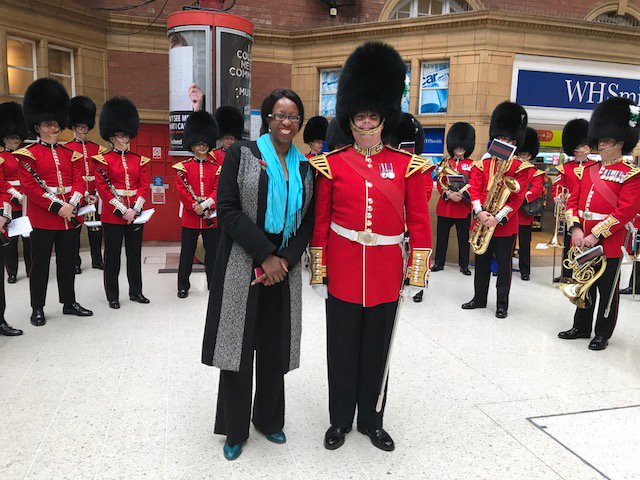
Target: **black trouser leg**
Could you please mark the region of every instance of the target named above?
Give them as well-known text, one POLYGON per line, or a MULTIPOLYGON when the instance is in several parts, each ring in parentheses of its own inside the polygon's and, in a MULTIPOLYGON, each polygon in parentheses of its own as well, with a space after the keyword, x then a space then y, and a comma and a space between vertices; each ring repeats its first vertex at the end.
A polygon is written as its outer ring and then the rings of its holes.
POLYGON ((486 305, 487 301, 489 287, 491 274, 491 262, 493 254, 493 248, 494 244, 492 239, 490 242, 486 252, 480 255, 475 256, 474 290, 474 295, 473 300, 481 305, 486 305))
POLYGON ((119 286, 118 279, 120 270, 122 245, 124 236, 124 231, 125 225, 103 223, 104 245, 105 245, 104 254, 104 282, 106 295, 108 301, 119 301, 119 286))
POLYGON ((87 233, 89 241, 90 246, 92 266, 102 265, 102 232, 100 227, 96 230, 89 228, 87 233))
POLYGON ((218 227, 214 228, 208 229, 202 231, 202 235, 205 252, 205 259, 204 261, 207 280, 207 288, 211 290, 211 283, 213 268, 215 263, 219 234, 218 227))
POLYGON ((632 270, 630 274, 628 286, 632 291, 638 293, 640 290, 640 264, 635 260, 632 265, 632 270), (634 283, 634 275, 635 277, 635 286, 634 283))
POLYGON ((79 227, 72 230, 74 234, 72 238, 73 246, 73 263, 75 267, 80 268, 82 263, 80 255, 81 236, 82 226, 79 227))
POLYGON ((561 271, 561 276, 565 278, 572 278, 572 270, 564 266, 563 261, 568 258, 568 253, 571 247, 571 235, 568 233, 564 233, 564 245, 562 258, 561 265, 562 266, 561 271))
POLYGON ((214 434, 226 435, 228 445, 233 446, 245 442, 249 435, 249 431, 251 411, 251 401, 253 372, 246 373, 221 370, 220 373, 214 434))
MULTIPOLYGON (((4 252, 0 252, 0 312, 0 320, 4 320, 4 315, 6 308, 5 288, 4 281, 5 256, 6 252, 2 251, 4 252)), ((5 251, 6 247, 0 249, 5 251)))
POLYGON ((596 302, 599 296, 599 301, 596 320, 595 335, 599 335, 609 339, 612 334, 616 324, 618 311, 619 293, 619 281, 613 286, 616 270, 620 259, 611 258, 607 258, 607 265, 603 274, 595 283, 589 291, 589 297, 591 301, 589 308, 583 309, 577 308, 574 317, 574 323, 573 327, 582 332, 587 332, 591 334, 596 302), (605 318, 604 314, 608 303, 612 288, 616 288, 609 316, 605 318))
POLYGON ((75 249, 74 239, 79 239, 78 228, 74 229, 57 231, 55 238, 56 264, 56 273, 58 286, 59 300, 61 304, 70 304, 75 302, 75 275, 74 262, 77 252, 75 249))
POLYGON ((521 275, 525 274, 530 275, 530 266, 531 262, 530 259, 531 237, 532 228, 531 225, 519 225, 518 241, 519 249, 519 266, 521 275))
POLYGON ((437 233, 435 257, 434 261, 436 265, 441 266, 445 265, 450 230, 454 223, 455 219, 448 217, 438 216, 437 225, 437 233))
POLYGON ((458 243, 459 262, 459 266, 464 269, 468 268, 469 264, 470 246, 469 241, 470 221, 470 215, 461 219, 455 219, 455 223, 457 235, 458 243))
POLYGON ((397 301, 363 309, 363 314, 359 366, 358 393, 358 414, 357 425, 370 430, 383 428, 384 403, 386 399, 386 384, 383 406, 381 412, 376 412, 376 405, 378 398, 386 360, 388 353, 397 306, 397 301))
POLYGON ((497 308, 508 308, 509 301, 509 297, 512 275, 512 256, 515 240, 515 235, 507 237, 495 237, 490 241, 494 242, 494 251, 498 267, 497 286, 497 308))
POLYGON ((9 237, 9 244, 3 247, 2 246, 4 264, 8 275, 17 275, 18 263, 18 240, 20 236, 9 237))
POLYGON ((31 307, 34 309, 43 309, 45 304, 51 257, 56 231, 40 229, 35 228, 30 235, 32 246, 32 267, 30 277, 30 293, 31 307))
MULTIPOLYGON (((194 256, 196 250, 198 237, 201 231, 202 230, 182 227, 181 242, 181 247, 178 272, 178 290, 184 290, 188 291, 190 288, 190 283, 189 278, 192 272, 194 256)), ((204 232, 203 234, 203 242, 204 240, 204 232)))
POLYGON ((126 225, 124 231, 124 236, 127 270, 127 275, 129 286, 129 295, 133 296, 142 294, 141 252, 144 225, 126 225))
POLYGON ((27 273, 27 276, 29 276, 31 271, 32 262, 31 249, 31 241, 30 237, 22 237, 23 253, 25 264, 25 269, 27 273))

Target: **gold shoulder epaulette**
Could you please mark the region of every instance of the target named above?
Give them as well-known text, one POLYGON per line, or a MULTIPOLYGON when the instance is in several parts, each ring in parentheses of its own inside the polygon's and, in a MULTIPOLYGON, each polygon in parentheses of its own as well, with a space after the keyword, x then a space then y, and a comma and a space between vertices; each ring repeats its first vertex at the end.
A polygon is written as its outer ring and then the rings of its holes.
POLYGON ((95 160, 103 164, 107 165, 108 163, 106 159, 104 158, 103 154, 98 154, 91 157, 95 160))
POLYGON ((518 173, 526 169, 531 168, 535 168, 534 165, 527 161, 522 161, 521 165, 516 169, 515 173, 518 173))
POLYGON ((182 171, 186 173, 186 169, 183 164, 185 162, 179 162, 177 163, 172 165, 172 168, 182 171))
POLYGON ((32 159, 35 160, 35 156, 33 154, 29 149, 29 147, 24 147, 14 151, 13 154, 16 155, 24 156, 32 159))
POLYGON ((216 171, 216 176, 219 176, 221 174, 222 166, 221 164, 218 169, 216 171))
POLYGON ((98 153, 101 154, 107 153, 109 151, 108 148, 105 147, 101 145, 99 147, 98 153))
POLYGON ((331 170, 327 159, 327 155, 323 154, 316 156, 309 159, 309 164, 319 172, 323 174, 326 177, 331 180, 332 178, 331 170))
MULTIPOLYGON (((411 161, 410 161, 405 174, 405 178, 407 178, 417 171, 421 171, 430 164, 429 159, 417 155, 411 154, 411 161)), ((409 152, 404 152, 407 153, 409 152)))
POLYGON ((631 178, 635 176, 639 173, 640 173, 640 166, 633 166, 633 164, 630 165, 632 165, 632 169, 627 173, 625 178, 625 182, 629 180, 631 178))
POLYGON ((546 173, 545 171, 540 169, 536 169, 536 171, 533 176, 535 177, 538 176, 544 175, 546 173))
POLYGON ((422 168, 421 173, 424 174, 436 168, 436 165, 431 163, 422 168))
POLYGON ((579 166, 574 169, 574 172, 577 178, 580 180, 582 179, 583 174, 585 167, 583 166, 579 166))
POLYGON ((474 160, 472 163, 472 167, 475 167, 482 171, 483 171, 484 167, 484 164, 482 159, 477 159, 479 160, 474 160))
POLYGON ((81 155, 79 152, 73 151, 71 161, 74 162, 82 158, 84 158, 82 153, 81 155))
POLYGON ((560 173, 565 175, 564 166, 560 164, 556 166, 556 170, 560 173))
POLYGON ((142 166, 150 162, 151 159, 149 157, 141 156, 140 157, 140 166, 142 166))

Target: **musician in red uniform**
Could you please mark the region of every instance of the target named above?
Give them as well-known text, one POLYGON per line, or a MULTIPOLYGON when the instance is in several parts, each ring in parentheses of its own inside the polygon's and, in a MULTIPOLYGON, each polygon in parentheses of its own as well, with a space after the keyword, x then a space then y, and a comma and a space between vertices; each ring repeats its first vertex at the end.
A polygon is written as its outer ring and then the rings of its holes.
POLYGON ((587 309, 577 308, 574 317, 573 327, 557 335, 563 339, 590 338, 595 308, 596 289, 600 298, 595 323, 595 335, 588 347, 592 350, 605 350, 616 325, 619 296, 619 275, 618 266, 621 260, 621 251, 626 235, 628 223, 633 221, 640 210, 640 168, 621 158, 625 154, 630 153, 638 142, 640 131, 638 124, 640 108, 627 98, 612 97, 597 105, 589 122, 588 139, 592 148, 597 148, 602 159, 600 164, 583 165, 573 170, 578 181, 571 192, 566 211, 567 226, 571 233, 573 245, 587 249, 599 244, 603 247, 606 260, 606 268, 603 274, 596 280, 589 293, 593 300, 587 309), (610 311, 605 315, 610 297, 612 301, 610 311))
POLYGON ((303 132, 303 137, 304 143, 308 145, 310 149, 309 153, 305 155, 307 158, 311 158, 322 153, 323 143, 326 138, 328 124, 328 120, 322 116, 314 116, 308 120, 303 132))
MULTIPOLYGON (((495 254, 498 266, 496 318, 507 318, 512 272, 512 254, 518 227, 518 211, 523 201, 530 174, 527 170, 534 167, 530 163, 522 161, 514 155, 508 160, 492 157, 473 162, 468 190, 475 217, 471 231, 478 221, 488 227, 495 227, 485 253, 476 255, 476 261, 474 281, 474 296, 472 300, 462 305, 463 309, 486 308, 491 272, 491 257, 495 254), (506 167, 503 178, 510 177, 516 180, 516 191, 510 193, 505 205, 497 212, 482 210, 492 180, 497 169, 506 167)), ((520 145, 524 144, 528 116, 523 107, 516 103, 504 102, 496 107, 492 114, 490 126, 490 140, 497 139, 512 145, 520 145)))
POLYGON ((212 215, 216 210, 216 194, 218 181, 222 165, 209 153, 216 144, 218 130, 215 120, 209 113, 203 111, 192 113, 187 120, 183 135, 183 143, 195 156, 172 166, 177 171, 176 187, 180 197, 180 210, 182 230, 180 259, 178 273, 178 298, 187 298, 190 285, 189 278, 192 271, 193 260, 199 235, 202 235, 205 252, 204 261, 208 288, 210 288, 211 275, 217 246, 217 219, 212 215))
POLYGON ((235 107, 231 106, 221 106, 214 112, 214 117, 218 127, 218 134, 221 142, 221 146, 212 150, 209 155, 215 156, 218 166, 223 164, 227 149, 237 141, 242 140, 244 129, 244 117, 240 111, 235 107))
MULTIPOLYGON (((7 102, 0 105, 0 146, 4 147, 4 151, 0 152, 0 159, 4 173, 5 182, 2 190, 8 194, 10 198, 11 214, 12 218, 18 218, 22 216, 25 199, 18 174, 18 161, 13 152, 19 148, 28 134, 21 106, 14 102, 7 102)), ((7 273, 7 282, 12 284, 17 282, 18 259, 18 239, 22 238, 23 255, 25 263, 25 269, 28 276, 31 265, 31 248, 30 237, 15 236, 10 238, 10 242, 2 249, 4 256, 7 273)))
MULTIPOLYGON (((69 109, 69 128, 74 132, 74 140, 65 144, 66 147, 82 155, 81 163, 85 188, 83 204, 94 204, 97 210, 99 206, 95 180, 95 163, 91 158, 105 150, 101 146, 87 139, 88 133, 95 127, 96 105, 89 97, 77 96, 71 99, 69 109)), ((103 265, 101 248, 102 246, 102 231, 101 226, 86 227, 89 241, 93 268, 103 270, 103 265)), ((78 254, 76 258, 75 269, 76 274, 81 274, 81 259, 79 254, 80 240, 80 229, 78 229, 77 240, 78 254)), ((97 221, 99 217, 97 212, 91 216, 91 221, 97 221)), ((85 221, 89 220, 88 216, 85 221)))
MULTIPOLYGON (((632 270, 630 275, 628 287, 620 290, 620 294, 628 295, 640 292, 640 269, 636 263, 639 261, 635 260, 634 262, 635 266, 632 270)), ((638 231, 640 228, 640 214, 637 214, 634 220, 634 227, 636 230, 636 236, 638 236, 638 231)), ((634 256, 637 256, 637 250, 640 246, 638 243, 635 243, 635 247, 634 256)), ((634 239, 632 239, 632 244, 634 243, 634 239)))
MULTIPOLYGON (((530 278, 531 262, 531 237, 533 218, 543 211, 543 198, 545 182, 545 171, 534 168, 528 170, 530 177, 524 186, 526 190, 523 203, 518 213, 518 246, 519 264, 521 279, 528 282, 530 278)), ((538 156, 540 144, 537 131, 531 127, 527 127, 524 144, 518 147, 517 154, 518 158, 524 162, 530 162, 538 156)))
POLYGON ((450 158, 444 159, 439 168, 437 187, 440 195, 436 208, 436 213, 438 217, 436 246, 434 264, 431 271, 438 271, 444 269, 450 230, 455 224, 458 244, 458 260, 460 272, 465 275, 471 275, 469 268, 469 235, 471 208, 468 190, 468 183, 471 169, 473 162, 470 158, 475 148, 475 128, 466 122, 457 122, 450 127, 446 139, 447 151, 450 158), (447 179, 447 171, 458 172, 465 181, 449 183, 447 179))
POLYGON ((104 237, 104 282, 109 308, 120 309, 118 276, 120 269, 122 244, 124 240, 125 246, 130 301, 146 304, 150 302, 142 292, 141 254, 143 231, 143 225, 132 223, 143 210, 149 186, 148 164, 150 159, 130 151, 129 142, 138 134, 139 118, 137 109, 129 99, 122 97, 114 97, 105 103, 100 113, 99 126, 101 137, 112 144, 112 151, 94 156, 96 171, 96 187, 103 204, 101 218, 104 237))
POLYGON ((37 142, 14 152, 19 162, 19 175, 24 194, 27 198, 27 213, 33 227, 31 234, 32 252, 32 263, 30 275, 30 291, 32 312, 31 323, 35 326, 43 326, 46 322, 44 310, 52 249, 55 244, 56 258, 56 272, 60 302, 63 306, 63 313, 81 316, 90 316, 94 314, 76 302, 75 293, 74 251, 76 229, 80 226, 81 219, 74 214, 84 195, 81 165, 78 161, 81 156, 58 143, 58 137, 62 129, 66 127, 69 105, 69 97, 63 86, 53 79, 43 78, 32 83, 25 93, 23 106, 26 123, 39 137, 37 142))
POLYGON ((405 293, 411 296, 426 287, 431 249, 431 230, 422 170, 429 160, 384 145, 382 140, 393 131, 399 119, 406 67, 404 61, 394 49, 382 43, 371 42, 358 47, 347 60, 341 74, 337 96, 337 118, 343 131, 351 130, 355 143, 351 146, 309 160, 318 171, 316 197, 315 227, 310 247, 312 276, 311 283, 318 292, 327 299, 327 346, 329 381, 329 406, 331 426, 325 434, 325 447, 330 450, 340 447, 351 429, 356 406, 358 406, 357 430, 368 436, 376 447, 387 451, 394 450, 394 441, 383 428, 383 412, 376 412, 376 402, 383 378, 385 364, 401 286, 406 281, 405 293), (406 278, 403 269, 403 245, 405 222, 409 232, 410 258, 406 278))

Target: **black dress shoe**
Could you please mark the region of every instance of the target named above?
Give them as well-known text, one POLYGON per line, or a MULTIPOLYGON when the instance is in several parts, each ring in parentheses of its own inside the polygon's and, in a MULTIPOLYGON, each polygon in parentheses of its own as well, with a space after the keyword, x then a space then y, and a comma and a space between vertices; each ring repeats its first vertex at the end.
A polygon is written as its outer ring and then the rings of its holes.
POLYGON ((184 289, 179 289, 177 293, 178 298, 187 298, 188 296, 188 290, 184 289))
POLYGON ((140 294, 130 295, 130 300, 136 302, 143 304, 147 304, 150 303, 149 299, 145 297, 141 292, 140 294))
POLYGON ((571 339, 586 338, 590 338, 591 335, 590 332, 582 332, 580 331, 576 328, 572 328, 566 331, 562 331, 558 333, 558 337, 562 339, 571 339))
POLYGON ((43 309, 39 308, 40 309, 33 309, 30 320, 33 326, 42 326, 46 324, 46 322, 45 315, 43 309))
POLYGON ((97 264, 92 264, 92 267, 93 269, 104 270, 104 266, 103 263, 95 263, 97 264))
POLYGON ((507 309, 503 307, 498 307, 495 315, 496 317, 502 319, 507 317, 508 315, 507 309))
POLYGON ((9 274, 8 276, 7 283, 11 284, 15 284, 17 281, 17 276, 14 274, 9 274))
POLYGON ((431 269, 432 272, 444 270, 444 266, 442 265, 434 264, 431 269))
MULTIPOLYGON (((619 293, 622 295, 628 295, 633 294, 633 288, 634 287, 630 286, 623 289, 620 289, 619 293)), ((11 283, 13 282, 8 282, 11 283)))
POLYGON ((481 304, 477 302, 478 301, 472 299, 472 300, 462 305, 462 309, 468 310, 469 309, 486 308, 486 304, 481 304))
POLYGON ((607 339, 602 336, 595 336, 591 341, 589 344, 588 348, 591 350, 604 350, 608 345, 608 339, 607 339))
POLYGON ((113 300, 108 302, 110 308, 115 309, 119 309, 120 307, 119 301, 117 300, 113 300))
POLYGON ((529 281, 530 279, 530 275, 528 274, 521 274, 521 279, 524 281, 529 281))
POLYGON ((416 303, 421 303, 423 300, 423 290, 422 290, 419 292, 414 296, 413 297, 413 301, 416 303))
POLYGON ((463 275, 468 276, 470 276, 472 273, 468 267, 460 267, 460 271, 463 275))
POLYGON ((68 304, 63 305, 63 314, 74 315, 84 317, 92 316, 93 312, 83 307, 77 302, 75 302, 68 304))
POLYGON ((18 336, 23 334, 23 331, 19 329, 16 329, 7 324, 7 322, 3 319, 1 320, 0 321, 0 335, 9 336, 18 336))
POLYGON ((340 447, 344 444, 345 440, 345 435, 351 431, 351 427, 335 427, 331 426, 325 433, 324 444, 325 448, 330 450, 334 450, 340 447))
POLYGON ((374 446, 382 450, 387 451, 394 451, 395 445, 392 439, 388 433, 383 429, 376 429, 372 431, 366 429, 362 427, 358 426, 358 431, 363 434, 368 436, 374 446))
POLYGON ((80 266, 75 266, 75 270, 74 268, 75 274, 82 274, 82 271, 80 266))

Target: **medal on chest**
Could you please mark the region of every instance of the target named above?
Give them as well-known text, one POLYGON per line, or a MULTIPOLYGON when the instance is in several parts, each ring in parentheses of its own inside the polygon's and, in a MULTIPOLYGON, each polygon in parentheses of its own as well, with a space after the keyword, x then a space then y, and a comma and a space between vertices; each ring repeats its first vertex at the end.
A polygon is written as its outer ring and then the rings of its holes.
POLYGON ((393 169, 393 165, 391 163, 387 163, 383 162, 379 164, 380 176, 382 177, 380 178, 393 180, 395 178, 395 174, 393 169))
POLYGON ((626 173, 618 170, 610 169, 605 169, 604 166, 601 170, 601 174, 600 176, 602 180, 609 181, 617 183, 624 183, 626 177, 626 173))

